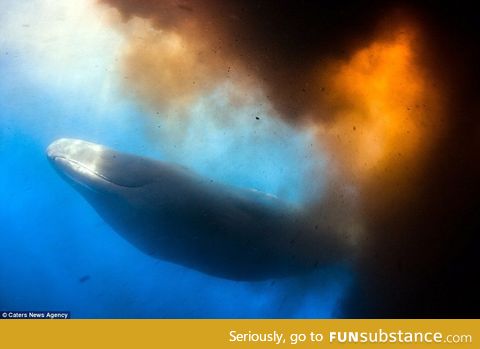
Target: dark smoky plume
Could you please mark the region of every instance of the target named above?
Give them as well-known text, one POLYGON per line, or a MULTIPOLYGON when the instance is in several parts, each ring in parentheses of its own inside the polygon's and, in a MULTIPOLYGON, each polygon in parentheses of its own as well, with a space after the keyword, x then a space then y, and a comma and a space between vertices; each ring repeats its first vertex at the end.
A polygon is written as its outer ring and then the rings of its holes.
MULTIPOLYGON (((199 1, 165 1, 101 0, 117 9, 125 20, 137 17, 148 19, 153 27, 164 32, 179 33, 191 48, 190 54, 195 57, 196 72, 185 79, 190 85, 194 79, 197 89, 206 88, 211 82, 236 73, 255 77, 255 83, 263 87, 268 98, 284 118, 293 120, 305 118, 313 115, 312 108, 318 98, 317 92, 318 87, 311 78, 312 71, 327 57, 339 57, 346 56, 350 50, 368 41, 374 30, 382 10, 373 3, 368 4, 356 3, 346 7, 340 4, 309 1, 220 1, 213 0, 199 1), (201 70, 208 63, 209 69, 201 70)), ((133 72, 137 71, 143 67, 131 67, 133 72)), ((325 114, 315 113, 315 117, 325 117, 325 114)), ((179 88, 178 93, 187 91, 179 88)))
POLYGON ((310 208, 326 227, 346 233, 357 232, 359 258, 355 262, 357 273, 355 284, 340 307, 339 316, 348 317, 476 317, 480 314, 475 277, 478 273, 475 257, 479 242, 479 219, 478 190, 480 141, 478 71, 480 22, 475 10, 464 4, 397 2, 253 1, 214 0, 193 1, 101 0, 121 13, 127 43, 123 63, 131 92, 153 109, 178 111, 202 94, 227 80, 235 82, 236 93, 230 97, 232 105, 243 102, 251 89, 259 89, 279 116, 294 127, 311 129, 317 136, 320 150, 330 155, 329 184, 326 197, 310 208))

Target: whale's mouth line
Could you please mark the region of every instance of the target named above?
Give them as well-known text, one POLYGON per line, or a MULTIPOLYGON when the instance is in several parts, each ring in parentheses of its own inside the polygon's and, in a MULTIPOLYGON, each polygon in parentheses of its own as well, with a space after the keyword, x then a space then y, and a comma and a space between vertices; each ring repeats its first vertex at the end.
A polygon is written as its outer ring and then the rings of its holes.
MULTIPOLYGON (((68 163, 73 169, 77 173, 83 174, 87 174, 93 176, 110 184, 121 187, 134 187, 132 186, 122 185, 115 182, 110 178, 87 166, 81 162, 77 160, 60 155, 53 155, 51 157, 53 161, 64 161, 68 163)), ((76 182, 77 182, 83 185, 87 185, 84 183, 74 176, 69 174, 69 173, 64 171, 66 175, 76 182)))

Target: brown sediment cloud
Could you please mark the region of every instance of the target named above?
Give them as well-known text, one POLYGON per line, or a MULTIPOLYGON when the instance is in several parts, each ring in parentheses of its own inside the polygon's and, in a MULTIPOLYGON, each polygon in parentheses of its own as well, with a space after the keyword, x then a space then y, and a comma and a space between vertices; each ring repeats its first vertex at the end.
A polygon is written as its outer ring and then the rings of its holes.
MULTIPOLYGON (((149 110, 166 112, 182 118, 193 101, 229 80, 236 87, 231 95, 232 106, 250 101, 251 91, 261 91, 262 98, 287 122, 298 127, 306 127, 315 131, 319 148, 329 156, 330 164, 328 195, 313 210, 334 230, 362 234, 358 284, 346 306, 347 314, 386 316, 413 309, 423 309, 431 292, 420 277, 429 271, 437 275, 439 269, 453 258, 448 249, 457 233, 453 229, 459 226, 451 215, 461 212, 460 197, 471 206, 466 190, 451 202, 438 203, 458 194, 447 189, 463 177, 473 175, 475 166, 465 166, 469 148, 473 149, 479 128, 467 115, 478 112, 478 106, 471 108, 474 97, 470 66, 475 60, 459 53, 471 44, 469 28, 449 30, 445 24, 452 19, 439 7, 432 10, 405 6, 406 10, 397 12, 398 6, 383 3, 326 5, 319 2, 275 1, 165 1, 101 0, 118 10, 124 19, 122 29, 127 39, 123 65, 128 93, 133 93, 149 110), (448 167, 450 163, 471 168, 467 173, 448 167), (419 248, 430 241, 438 241, 435 248, 419 248), (442 215, 452 219, 442 226, 438 217, 442 215), (418 300, 410 289, 419 289, 418 300), (370 296, 358 296, 368 291, 370 296)), ((459 238, 464 242, 470 239, 467 232, 459 238)))
MULTIPOLYGON (((154 105, 163 107, 185 103, 199 94, 203 94, 221 81, 227 79, 234 80, 239 89, 244 88, 247 92, 252 84, 262 89, 266 98, 282 117, 293 122, 303 120, 310 108, 311 97, 315 98, 311 89, 311 70, 318 65, 318 59, 333 52, 339 56, 344 51, 338 38, 336 25, 344 30, 360 26, 363 32, 370 32, 373 25, 368 22, 372 15, 366 16, 360 21, 354 11, 366 7, 361 5, 347 13, 339 6, 328 8, 315 3, 298 6, 292 2, 279 2, 274 5, 267 1, 252 2, 207 0, 203 1, 163 1, 101 0, 113 7, 120 13, 126 24, 122 29, 127 38, 125 58, 123 62, 130 90, 138 91, 139 97, 154 105)), ((361 40, 354 45, 362 45, 361 40)))
POLYGON ((146 107, 152 111, 160 111, 180 116, 185 115, 187 109, 201 96, 206 95, 223 83, 234 82, 239 93, 228 92, 232 103, 242 103, 243 98, 248 99, 248 92, 255 88, 256 82, 254 76, 248 72, 242 59, 236 56, 228 37, 222 28, 225 24, 212 14, 214 2, 206 1, 196 6, 194 2, 162 1, 145 1, 141 2, 121 1, 105 1, 116 6, 127 23, 121 27, 126 39, 126 45, 122 65, 128 93, 132 94, 142 101, 146 107))
POLYGON ((242 70, 241 62, 234 58, 220 54, 215 50, 207 40, 188 24, 177 30, 168 30, 152 29, 149 22, 137 18, 129 23, 129 38, 123 62, 125 76, 130 90, 152 109, 167 112, 178 112, 188 108, 199 96, 207 94, 226 81, 234 81, 239 90, 244 90, 254 82, 242 70))
POLYGON ((151 110, 185 115, 187 109, 200 96, 207 94, 226 81, 234 83, 236 94, 230 96, 233 104, 247 100, 252 91, 261 90, 264 98, 286 121, 315 129, 321 145, 334 155, 336 166, 340 166, 350 180, 371 177, 383 170, 388 163, 391 170, 395 164, 413 163, 438 129, 441 105, 437 88, 431 85, 421 65, 419 29, 407 18, 394 12, 390 14, 390 25, 385 21, 380 27, 357 20, 351 14, 343 18, 335 8, 329 10, 338 16, 339 24, 363 28, 362 35, 350 33, 347 40, 332 34, 327 21, 325 28, 317 24, 318 34, 307 28, 302 32, 292 26, 300 24, 288 16, 303 15, 299 20, 315 21, 315 15, 305 11, 317 12, 319 21, 328 9, 312 7, 300 12, 283 4, 290 12, 277 14, 274 8, 267 3, 261 2, 256 6, 234 1, 151 1, 103 0, 119 10, 128 23, 124 27, 127 43, 122 63, 129 92, 134 94, 151 110))

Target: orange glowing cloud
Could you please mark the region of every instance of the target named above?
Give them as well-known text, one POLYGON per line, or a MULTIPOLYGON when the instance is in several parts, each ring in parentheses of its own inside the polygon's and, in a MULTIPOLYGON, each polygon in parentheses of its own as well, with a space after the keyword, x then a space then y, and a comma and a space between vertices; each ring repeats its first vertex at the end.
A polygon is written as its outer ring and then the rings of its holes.
POLYGON ((321 107, 324 112, 332 114, 332 121, 324 124, 316 124, 320 139, 324 139, 335 155, 340 157, 341 166, 353 177, 361 180, 388 168, 395 168, 397 164, 411 163, 417 159, 422 150, 428 145, 432 131, 430 127, 433 119, 439 116, 438 94, 430 84, 417 56, 415 32, 410 28, 402 27, 391 34, 382 37, 354 53, 348 60, 333 62, 329 68, 320 73, 320 82, 323 93, 319 91, 321 107))

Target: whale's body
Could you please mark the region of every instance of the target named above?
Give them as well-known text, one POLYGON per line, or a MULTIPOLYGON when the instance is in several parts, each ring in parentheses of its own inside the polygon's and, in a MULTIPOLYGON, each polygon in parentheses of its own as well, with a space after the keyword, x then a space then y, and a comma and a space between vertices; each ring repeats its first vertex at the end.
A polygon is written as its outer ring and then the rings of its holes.
POLYGON ((339 243, 334 237, 322 232, 298 210, 269 195, 253 190, 235 188, 199 176, 179 166, 116 151, 100 145, 80 140, 60 139, 50 145, 47 150, 47 155, 54 166, 89 202, 104 219, 122 236, 132 244, 149 255, 219 277, 237 280, 258 280, 287 276, 308 271, 334 261, 339 257, 339 243))

